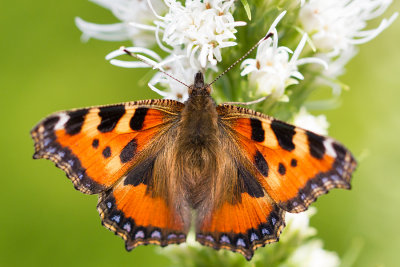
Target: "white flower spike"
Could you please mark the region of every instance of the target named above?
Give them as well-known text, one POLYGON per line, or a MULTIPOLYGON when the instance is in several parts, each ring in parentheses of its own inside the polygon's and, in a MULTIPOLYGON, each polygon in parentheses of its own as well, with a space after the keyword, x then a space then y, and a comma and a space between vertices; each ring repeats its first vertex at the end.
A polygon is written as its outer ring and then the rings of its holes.
POLYGON ((271 30, 274 34, 272 38, 267 40, 261 44, 257 50, 256 59, 250 59, 244 60, 241 66, 243 69, 241 76, 249 75, 250 83, 256 86, 258 94, 266 96, 266 95, 270 95, 275 99, 281 101, 288 101, 289 99, 285 94, 285 90, 289 85, 296 84, 305 77, 298 71, 298 66, 307 63, 317 63, 322 65, 327 68, 326 62, 318 58, 305 58, 299 59, 299 55, 304 47, 308 35, 304 34, 294 53, 288 47, 278 47, 278 34, 276 29, 271 30), (292 57, 289 60, 289 54, 293 53, 292 57))
POLYGON ((184 7, 179 1, 173 0, 165 0, 166 5, 169 7, 169 12, 163 17, 158 16, 159 20, 155 20, 155 24, 159 27, 157 34, 162 30, 162 41, 167 45, 174 48, 180 47, 184 47, 183 53, 185 53, 190 60, 192 67, 196 69, 200 66, 204 69, 208 63, 215 66, 218 62, 222 60, 221 53, 222 48, 233 46, 237 44, 234 40, 236 39, 235 35, 236 31, 235 27, 247 25, 241 21, 235 21, 231 12, 234 6, 234 0, 211 0, 207 1, 195 0, 186 0, 184 7))
POLYGON ((387 8, 391 4, 392 0, 309 0, 301 6, 299 15, 299 19, 304 29, 310 36, 314 44, 320 52, 328 53, 328 57, 334 57, 347 50, 354 45, 361 44, 369 41, 374 38, 389 26, 397 17, 399 13, 395 13, 388 19, 383 19, 381 23, 376 29, 368 30, 363 30, 367 25, 367 21, 375 18, 381 15, 387 8))

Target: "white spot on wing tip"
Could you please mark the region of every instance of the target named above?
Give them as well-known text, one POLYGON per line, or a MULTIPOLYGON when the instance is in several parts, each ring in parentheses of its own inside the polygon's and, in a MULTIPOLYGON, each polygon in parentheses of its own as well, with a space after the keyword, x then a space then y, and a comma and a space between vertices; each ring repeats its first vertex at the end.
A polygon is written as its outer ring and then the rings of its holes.
POLYGON ((59 118, 60 118, 56 125, 55 124, 54 130, 64 129, 64 126, 67 121, 68 121, 69 117, 65 112, 63 112, 58 114, 59 118))
POLYGON ((336 158, 337 155, 336 154, 335 150, 334 150, 332 145, 334 141, 333 140, 328 138, 324 141, 324 145, 326 150, 326 154, 334 158, 336 158))

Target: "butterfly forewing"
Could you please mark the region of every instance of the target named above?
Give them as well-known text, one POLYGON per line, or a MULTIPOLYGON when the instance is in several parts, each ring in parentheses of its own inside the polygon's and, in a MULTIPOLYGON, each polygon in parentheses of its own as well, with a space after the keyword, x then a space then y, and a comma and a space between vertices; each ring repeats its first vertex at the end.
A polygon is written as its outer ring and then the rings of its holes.
MULTIPOLYGON (((135 157, 144 149, 150 145, 154 137, 174 121, 174 111, 171 107, 169 113, 164 111, 169 107, 151 108, 157 105, 159 101, 139 101, 115 105, 80 109, 56 113, 48 117, 38 124, 30 133, 35 141, 35 151, 34 158, 47 158, 55 162, 57 166, 64 170, 72 181, 77 189, 85 193, 94 194, 109 188, 131 168, 135 161, 135 157)), ((174 104, 170 101, 163 101, 175 108, 175 114, 179 111, 180 105, 174 104)))

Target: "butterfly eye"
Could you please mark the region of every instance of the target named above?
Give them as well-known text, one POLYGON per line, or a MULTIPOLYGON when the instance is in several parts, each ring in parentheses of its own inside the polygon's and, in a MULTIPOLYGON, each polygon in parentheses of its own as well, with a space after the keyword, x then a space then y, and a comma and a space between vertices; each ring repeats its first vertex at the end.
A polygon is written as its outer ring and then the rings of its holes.
POLYGON ((210 94, 211 94, 212 90, 211 86, 207 85, 206 86, 205 88, 207 93, 210 94))
POLYGON ((192 95, 194 88, 193 84, 192 86, 189 87, 188 90, 189 95, 192 95))

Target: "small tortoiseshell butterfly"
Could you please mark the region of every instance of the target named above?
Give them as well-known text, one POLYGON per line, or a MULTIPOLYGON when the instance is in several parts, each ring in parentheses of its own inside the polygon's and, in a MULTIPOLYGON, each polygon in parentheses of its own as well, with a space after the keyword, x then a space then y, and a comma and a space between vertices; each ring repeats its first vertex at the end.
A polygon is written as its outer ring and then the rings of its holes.
POLYGON ((131 250, 139 245, 154 244, 163 246, 185 242, 191 222, 195 222, 196 240, 202 244, 216 249, 225 248, 240 253, 250 260, 256 248, 277 241, 284 226, 284 212, 298 213, 306 210, 316 198, 334 188, 350 188, 351 175, 356 166, 356 161, 346 148, 334 140, 291 125, 251 110, 226 104, 216 105, 210 95, 211 87, 203 82, 203 74, 197 73, 193 85, 189 87, 189 98, 184 104, 173 100, 148 100, 59 112, 44 119, 31 132, 35 145, 34 159, 46 158, 52 161, 68 175, 77 190, 87 194, 100 194, 97 207, 104 225, 126 240, 126 250, 131 250), (192 220, 192 213, 197 217, 192 220))

